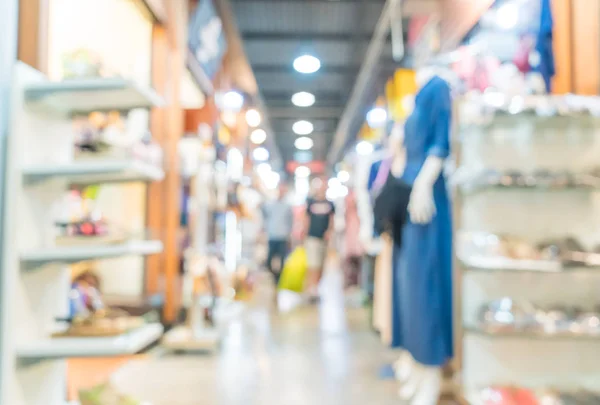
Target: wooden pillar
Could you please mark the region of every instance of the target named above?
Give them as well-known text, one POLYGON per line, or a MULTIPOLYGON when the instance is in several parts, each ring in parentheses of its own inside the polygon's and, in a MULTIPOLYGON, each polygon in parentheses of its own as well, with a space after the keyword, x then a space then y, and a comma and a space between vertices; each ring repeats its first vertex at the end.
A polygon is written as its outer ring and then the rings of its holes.
POLYGON ((563 94, 573 92, 573 85, 572 34, 572 9, 571 0, 552 0, 552 9, 554 22, 553 39, 553 47, 555 58, 555 67, 556 73, 553 79, 552 91, 556 94, 563 94))
MULTIPOLYGON (((162 96, 166 98, 166 92, 168 80, 168 71, 167 60, 169 44, 167 38, 166 28, 161 25, 155 25, 153 29, 152 48, 152 83, 155 90, 162 96)), ((164 203, 163 183, 159 182, 152 182, 148 188, 147 215, 146 223, 149 229, 164 241, 164 233, 165 225, 163 221, 164 203)), ((163 277, 162 272, 165 259, 164 255, 154 255, 147 258, 146 263, 146 293, 152 295, 160 293, 163 289, 163 277)), ((164 108, 154 108, 151 113, 151 131, 154 140, 164 147, 166 136, 166 112, 164 108)))
POLYGON ((573 89, 575 93, 585 95, 595 95, 599 94, 600 88, 600 0, 572 0, 572 28, 573 70, 573 89))
POLYGON ((50 0, 19 0, 19 7, 18 47, 18 59, 40 71, 47 73, 48 55, 49 8, 50 0))
POLYGON ((184 116, 180 101, 180 82, 185 69, 186 32, 187 28, 187 0, 165 0, 165 8, 168 16, 166 25, 157 27, 154 31, 153 79, 154 85, 168 102, 165 108, 152 110, 152 132, 163 148, 165 163, 165 179, 161 182, 151 186, 148 195, 148 225, 152 228, 160 230, 164 247, 163 254, 149 259, 146 285, 148 293, 157 292, 164 288, 165 297, 164 320, 168 323, 175 322, 180 305, 179 266, 180 254, 178 233, 180 224, 181 198, 181 183, 179 169, 178 142, 184 132, 184 116))

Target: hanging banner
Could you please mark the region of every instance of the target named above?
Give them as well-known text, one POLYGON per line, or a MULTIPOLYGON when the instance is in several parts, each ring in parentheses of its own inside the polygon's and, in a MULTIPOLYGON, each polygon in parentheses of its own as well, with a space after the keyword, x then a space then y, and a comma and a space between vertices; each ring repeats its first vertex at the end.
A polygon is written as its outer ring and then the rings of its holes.
POLYGON ((215 9, 211 0, 200 0, 190 22, 188 45, 194 56, 200 64, 206 75, 212 80, 218 71, 227 45, 225 36, 222 26, 222 22, 215 9))

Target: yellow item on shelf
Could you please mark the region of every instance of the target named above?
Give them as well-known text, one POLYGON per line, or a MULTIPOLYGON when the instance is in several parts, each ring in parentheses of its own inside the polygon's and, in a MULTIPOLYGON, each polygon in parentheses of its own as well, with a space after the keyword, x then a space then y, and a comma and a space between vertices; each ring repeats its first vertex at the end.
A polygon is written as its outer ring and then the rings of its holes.
POLYGON ((304 247, 297 247, 290 255, 286 261, 283 268, 278 288, 282 290, 287 290, 299 293, 303 292, 308 266, 306 252, 304 247))

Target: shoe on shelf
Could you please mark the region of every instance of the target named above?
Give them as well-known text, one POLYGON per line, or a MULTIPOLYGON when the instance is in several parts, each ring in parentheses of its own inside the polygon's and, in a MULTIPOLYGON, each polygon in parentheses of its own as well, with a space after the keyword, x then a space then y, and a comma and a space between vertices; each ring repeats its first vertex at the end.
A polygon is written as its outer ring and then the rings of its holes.
POLYGON ((131 397, 119 393, 112 385, 105 383, 87 390, 81 390, 79 393, 79 399, 82 405, 150 405, 140 401, 131 397))

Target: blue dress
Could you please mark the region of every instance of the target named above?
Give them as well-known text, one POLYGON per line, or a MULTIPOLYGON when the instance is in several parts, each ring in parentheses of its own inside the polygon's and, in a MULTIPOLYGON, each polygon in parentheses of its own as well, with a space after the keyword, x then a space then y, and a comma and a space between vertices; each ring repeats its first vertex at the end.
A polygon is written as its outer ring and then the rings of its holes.
MULTIPOLYGON (((393 246, 393 301, 392 346, 409 351, 415 360, 422 364, 432 366, 442 366, 453 356, 452 289, 452 230, 451 209, 444 176, 440 175, 434 185, 433 195, 437 212, 430 223, 423 225, 408 222, 403 229, 402 246, 393 246)), ((434 155, 445 159, 449 154, 449 137, 451 117, 451 102, 449 85, 436 75, 417 93, 414 111, 405 124, 405 144, 407 155, 407 162, 402 180, 412 185, 428 156, 434 155)))

